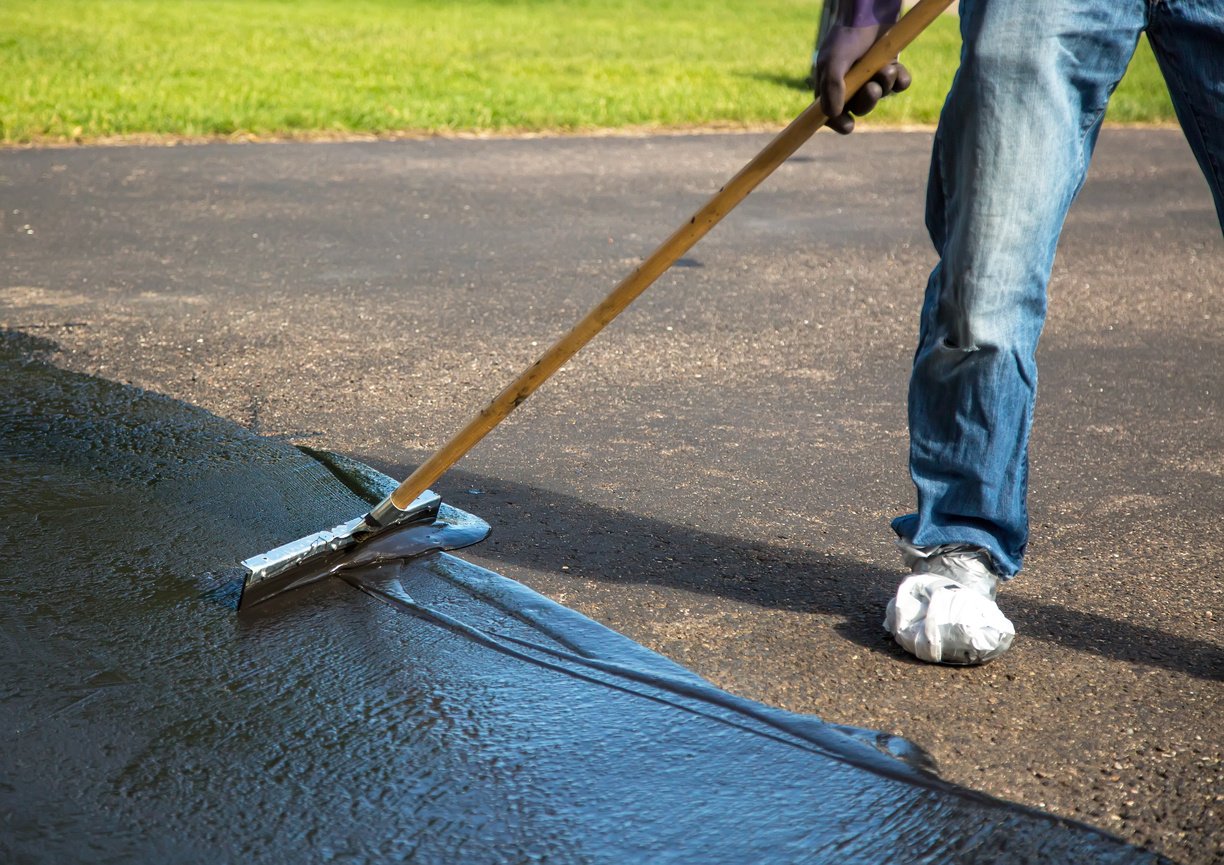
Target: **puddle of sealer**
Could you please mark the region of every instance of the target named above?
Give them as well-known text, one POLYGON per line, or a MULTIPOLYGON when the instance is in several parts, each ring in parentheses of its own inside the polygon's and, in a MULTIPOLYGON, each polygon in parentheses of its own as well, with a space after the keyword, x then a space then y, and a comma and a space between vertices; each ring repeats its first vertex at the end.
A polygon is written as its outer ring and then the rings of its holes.
MULTIPOLYGON (((0 580, 0 858, 5 862, 134 861, 341 861, 626 863, 631 862, 1157 862, 1161 859, 1092 829, 962 790, 872 747, 872 737, 733 697, 666 659, 504 577, 439 552, 361 567, 235 616, 240 558, 358 514, 367 505, 316 460, 174 400, 58 369, 36 356, 52 346, 12 333, 0 335, 0 533, 6 554, 0 580)), ((473 518, 450 510, 457 525, 473 518)))

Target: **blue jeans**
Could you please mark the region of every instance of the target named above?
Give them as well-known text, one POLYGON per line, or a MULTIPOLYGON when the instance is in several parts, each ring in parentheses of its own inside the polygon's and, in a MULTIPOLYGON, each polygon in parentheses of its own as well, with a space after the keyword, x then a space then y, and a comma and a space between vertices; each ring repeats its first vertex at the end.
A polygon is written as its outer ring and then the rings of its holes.
POLYGON ((1046 313, 1046 288, 1065 215, 1083 182, 1108 101, 1144 30, 1154 50, 1181 124, 1208 181, 1224 226, 1224 0, 961 0, 962 58, 936 133, 928 188, 927 225, 940 260, 928 280, 909 394, 910 468, 917 491, 917 511, 892 521, 896 533, 917 546, 965 543, 986 549, 1000 575, 1008 578, 1020 570, 1028 536, 1027 495, 1029 434, 1037 384, 1035 353, 1046 313))

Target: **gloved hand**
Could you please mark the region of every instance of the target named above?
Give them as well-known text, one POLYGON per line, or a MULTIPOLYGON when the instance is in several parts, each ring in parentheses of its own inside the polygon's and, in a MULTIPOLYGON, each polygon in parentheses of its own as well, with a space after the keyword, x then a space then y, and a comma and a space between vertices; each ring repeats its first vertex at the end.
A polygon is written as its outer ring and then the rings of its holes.
POLYGON ((826 125, 841 134, 849 134, 856 125, 852 115, 863 115, 871 111, 884 96, 907 89, 912 80, 908 70, 895 59, 847 101, 844 78, 851 66, 864 55, 880 34, 897 20, 900 9, 900 0, 826 0, 812 77, 815 93, 828 120, 826 125))

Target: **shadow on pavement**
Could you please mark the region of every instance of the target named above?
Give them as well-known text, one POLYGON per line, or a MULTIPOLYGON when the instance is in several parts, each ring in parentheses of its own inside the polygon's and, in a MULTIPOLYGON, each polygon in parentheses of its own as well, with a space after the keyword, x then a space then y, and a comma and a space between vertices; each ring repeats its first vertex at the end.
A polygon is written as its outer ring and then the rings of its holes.
MULTIPOLYGON (((901 574, 901 569, 883 571, 868 563, 709 532, 596 505, 573 496, 454 469, 436 487, 446 500, 477 514, 494 525, 494 541, 480 546, 480 556, 497 563, 560 573, 562 567, 581 563, 581 577, 609 583, 655 585, 710 595, 767 608, 841 616, 845 621, 836 628, 845 638, 867 648, 909 659, 881 629, 882 612, 901 574), (497 527, 513 524, 517 531, 498 533, 497 527)), ((1224 650, 1207 642, 1178 636, 1165 631, 1033 599, 1011 595, 1001 604, 1023 637, 1134 664, 1153 666, 1207 680, 1218 680, 1224 667, 1224 650)), ((394 477, 406 476, 413 466, 365 460, 394 477)))

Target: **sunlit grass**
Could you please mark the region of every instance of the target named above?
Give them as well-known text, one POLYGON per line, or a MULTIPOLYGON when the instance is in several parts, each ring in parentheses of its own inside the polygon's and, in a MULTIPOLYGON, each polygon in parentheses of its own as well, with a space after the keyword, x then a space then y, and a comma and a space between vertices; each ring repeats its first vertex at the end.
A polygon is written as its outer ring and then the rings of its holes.
MULTIPOLYGON (((8 143, 147 134, 194 136, 484 132, 777 124, 790 119, 811 100, 802 82, 806 74, 818 3, 805 0, 348 0, 39 0, 8 5, 0 19, 0 140, 8 143)), ((917 82, 908 95, 885 102, 872 124, 934 123, 955 66, 959 40, 954 18, 939 21, 906 56, 917 82)), ((1120 91, 1111 117, 1129 121, 1165 121, 1172 115, 1154 62, 1145 48, 1120 91)))

